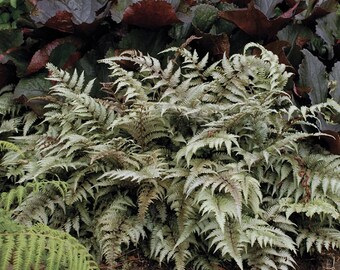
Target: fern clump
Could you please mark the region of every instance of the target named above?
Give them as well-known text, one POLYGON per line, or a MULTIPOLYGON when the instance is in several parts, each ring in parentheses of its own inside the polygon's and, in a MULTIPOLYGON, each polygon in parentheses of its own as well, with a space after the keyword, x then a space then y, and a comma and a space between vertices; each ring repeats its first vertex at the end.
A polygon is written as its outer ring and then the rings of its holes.
POLYGON ((290 76, 276 56, 259 45, 252 43, 246 46, 244 52, 211 64, 207 55, 200 59, 197 53, 183 48, 171 48, 166 51, 176 53, 164 69, 158 59, 135 52, 127 52, 119 56, 102 60, 111 69, 111 81, 103 84, 108 97, 105 101, 90 96, 92 81, 85 85, 84 75, 70 74, 49 64, 50 78, 57 83, 52 87, 44 118, 38 122, 22 120, 25 127, 23 136, 14 136, 13 142, 23 152, 17 153, 9 148, 1 162, 7 172, 2 177, 11 180, 16 188, 2 193, 0 205, 13 213, 16 220, 29 226, 39 222, 54 228, 63 229, 76 236, 87 246, 97 259, 114 266, 121 255, 132 245, 140 247, 146 256, 179 269, 214 269, 232 264, 242 269, 248 266, 254 269, 294 269, 294 255, 298 252, 321 251, 325 248, 338 248, 339 208, 338 197, 340 173, 338 156, 327 154, 312 141, 323 133, 305 133, 306 126, 316 128, 317 115, 322 113, 321 107, 297 108, 284 88, 290 76), (132 61, 140 67, 136 72, 126 71, 116 63, 122 60, 132 61), (315 240, 318 234, 312 227, 319 223, 322 241, 315 240), (259 57, 248 54, 251 47, 261 50, 259 57))

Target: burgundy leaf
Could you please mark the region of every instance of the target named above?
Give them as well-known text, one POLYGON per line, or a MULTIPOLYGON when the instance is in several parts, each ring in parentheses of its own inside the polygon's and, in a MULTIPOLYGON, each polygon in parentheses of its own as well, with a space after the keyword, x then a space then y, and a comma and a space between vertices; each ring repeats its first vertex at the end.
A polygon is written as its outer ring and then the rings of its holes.
POLYGON ((63 65, 62 69, 66 70, 75 66, 76 63, 81 59, 82 55, 79 51, 75 51, 77 52, 72 53, 69 57, 65 64, 63 65))
POLYGON ((128 7, 125 11, 123 15, 123 22, 129 24, 147 28, 155 28, 164 26, 172 24, 181 21, 177 17, 174 9, 171 4, 165 1, 161 0, 142 0, 128 7))
POLYGON ((333 154, 335 154, 340 155, 340 136, 338 132, 330 130, 323 130, 322 132, 332 136, 333 137, 326 136, 322 136, 322 140, 327 144, 327 149, 333 154))
POLYGON ((46 45, 35 53, 32 58, 27 68, 26 73, 28 75, 38 71, 39 70, 44 67, 49 60, 49 57, 53 50, 60 45, 66 43, 70 43, 74 45, 75 47, 80 48, 82 43, 81 40, 74 37, 65 37, 67 38, 63 38, 57 39, 53 41, 46 45))
POLYGON ((214 35, 209 33, 204 33, 198 29, 196 27, 195 29, 196 35, 201 38, 197 39, 196 43, 201 51, 205 52, 209 52, 217 59, 222 59, 224 52, 228 58, 229 57, 230 47, 229 39, 227 34, 223 33, 218 35, 214 35))
POLYGON ((219 16, 223 19, 230 21, 235 24, 241 29, 245 32, 252 36, 255 36, 263 38, 270 38, 276 35, 277 32, 285 26, 292 20, 295 10, 298 5, 298 3, 280 16, 274 19, 269 20, 261 11, 256 8, 253 1, 249 3, 247 8, 240 9, 227 11, 220 11, 219 16))
POLYGON ((61 31, 61 32, 72 33, 74 32, 74 25, 72 21, 72 14, 67 11, 57 11, 55 16, 49 18, 45 24, 47 27, 61 31))
POLYGON ((287 41, 281 40, 277 40, 266 45, 265 47, 266 49, 271 51, 279 57, 279 62, 286 65, 289 72, 297 73, 297 72, 288 59, 284 51, 284 50, 286 47, 290 47, 290 43, 287 41))
POLYGON ((302 86, 297 86, 294 82, 294 85, 293 90, 296 95, 301 98, 302 97, 306 94, 310 93, 312 89, 310 87, 302 86))

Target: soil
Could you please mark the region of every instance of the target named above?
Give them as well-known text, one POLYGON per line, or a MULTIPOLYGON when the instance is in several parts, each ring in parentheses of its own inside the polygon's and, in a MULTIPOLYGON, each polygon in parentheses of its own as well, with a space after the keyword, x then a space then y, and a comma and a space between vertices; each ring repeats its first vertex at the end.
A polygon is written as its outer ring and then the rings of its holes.
POLYGON ((311 256, 302 258, 298 258, 296 259, 297 265, 296 270, 340 270, 340 251, 327 251, 320 255, 316 256, 311 256))
MULTIPOLYGON (((299 257, 295 258, 296 264, 296 270, 340 270, 340 251, 328 251, 321 254, 316 255, 318 256, 304 256, 303 258, 299 257)), ((164 266, 160 266, 157 262, 151 261, 136 252, 136 253, 125 257, 122 261, 112 268, 102 265, 100 268, 102 270, 172 270, 174 269, 164 266)), ((218 270, 238 270, 233 267, 231 268, 218 268, 218 270)))

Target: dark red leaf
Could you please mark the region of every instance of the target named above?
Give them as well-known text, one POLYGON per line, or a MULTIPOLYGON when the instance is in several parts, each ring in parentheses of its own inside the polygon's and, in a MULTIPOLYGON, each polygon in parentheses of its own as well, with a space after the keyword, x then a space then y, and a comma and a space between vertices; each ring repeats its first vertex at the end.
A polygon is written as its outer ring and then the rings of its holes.
POLYGON ((264 38, 270 38, 276 35, 277 32, 288 24, 292 20, 295 10, 298 5, 298 3, 280 16, 274 19, 269 20, 261 11, 256 8, 253 1, 248 4, 248 7, 240 9, 227 11, 220 11, 219 16, 223 19, 230 21, 235 24, 241 29, 245 32, 252 36, 264 38))
POLYGON ((82 44, 81 40, 77 38, 73 37, 65 37, 67 38, 63 38, 57 39, 53 41, 46 45, 35 53, 32 58, 26 70, 26 74, 28 75, 38 71, 39 70, 44 67, 49 60, 49 57, 53 50, 57 47, 62 44, 69 43, 73 44, 75 47, 80 48, 82 44))
POLYGON ((66 70, 67 69, 74 67, 77 62, 81 59, 82 55, 79 51, 77 51, 75 52, 69 56, 68 60, 67 61, 63 66, 62 69, 66 70))
POLYGON ((297 72, 288 59, 286 55, 284 50, 286 47, 290 47, 290 43, 288 41, 278 40, 277 40, 266 45, 265 48, 271 51, 275 54, 278 55, 280 63, 284 64, 287 66, 287 70, 290 72, 297 73, 297 72))
POLYGON ((38 0, 27 0, 28 2, 35 6, 37 4, 38 0))
POLYGON ((165 1, 161 0, 142 0, 128 7, 125 11, 123 15, 123 22, 129 24, 147 28, 155 28, 164 26, 172 24, 181 21, 177 17, 174 9, 171 4, 165 1))
POLYGON ((57 11, 56 15, 48 19, 46 23, 45 24, 47 27, 58 30, 62 32, 73 33, 74 31, 74 25, 72 21, 72 14, 67 11, 57 11))
POLYGON ((210 52, 216 59, 222 59, 224 52, 228 58, 229 57, 230 47, 229 39, 227 34, 222 33, 224 34, 215 35, 208 33, 204 33, 198 29, 196 27, 195 29, 196 35, 201 38, 197 39, 196 44, 198 45, 199 49, 206 53, 206 52, 210 52))
POLYGON ((295 94, 299 97, 303 97, 305 95, 303 94, 307 94, 310 93, 312 89, 309 87, 301 86, 297 86, 294 82, 294 85, 293 90, 295 94))
POLYGON ((321 131, 332 136, 334 137, 324 136, 322 136, 322 140, 327 144, 327 149, 333 154, 335 154, 340 155, 340 136, 338 132, 330 130, 325 130, 321 131))
POLYGON ((43 96, 45 97, 37 97, 26 100, 23 104, 25 104, 25 106, 28 106, 36 115, 40 117, 44 115, 47 111, 47 109, 45 109, 45 106, 49 103, 53 102, 53 100, 52 98, 48 96, 43 96))

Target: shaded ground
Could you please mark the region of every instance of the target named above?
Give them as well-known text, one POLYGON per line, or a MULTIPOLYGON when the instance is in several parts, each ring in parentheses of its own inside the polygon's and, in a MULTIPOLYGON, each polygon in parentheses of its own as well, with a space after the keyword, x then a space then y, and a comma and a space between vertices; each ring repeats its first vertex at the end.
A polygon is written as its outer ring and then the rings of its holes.
MULTIPOLYGON (((332 251, 316 256, 308 256, 301 258, 296 258, 297 265, 295 270, 340 270, 340 251, 332 251)), ((157 262, 151 261, 144 257, 140 255, 136 251, 136 253, 130 255, 122 258, 121 262, 111 269, 104 266, 101 267, 102 270, 136 270, 172 270, 173 268, 166 267, 164 266, 160 266, 157 262)), ((217 270, 236 270, 236 268, 220 268, 217 270)))
POLYGON ((297 265, 296 270, 340 270, 340 251, 330 251, 318 256, 301 258, 296 259, 297 265))

